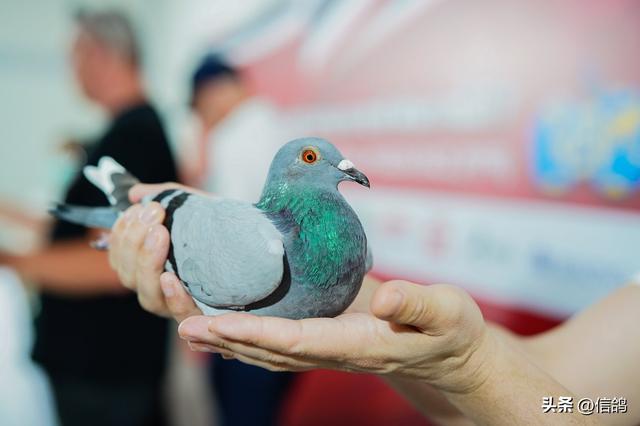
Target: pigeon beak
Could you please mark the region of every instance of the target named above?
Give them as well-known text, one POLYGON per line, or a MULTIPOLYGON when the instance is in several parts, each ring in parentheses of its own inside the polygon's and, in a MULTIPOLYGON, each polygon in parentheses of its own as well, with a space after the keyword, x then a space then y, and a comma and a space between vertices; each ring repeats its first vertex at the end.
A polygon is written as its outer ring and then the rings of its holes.
POLYGON ((338 164, 337 168, 343 172, 347 177, 347 178, 360 184, 370 189, 370 184, 369 180, 366 175, 354 167, 353 163, 348 160, 344 159, 338 164))

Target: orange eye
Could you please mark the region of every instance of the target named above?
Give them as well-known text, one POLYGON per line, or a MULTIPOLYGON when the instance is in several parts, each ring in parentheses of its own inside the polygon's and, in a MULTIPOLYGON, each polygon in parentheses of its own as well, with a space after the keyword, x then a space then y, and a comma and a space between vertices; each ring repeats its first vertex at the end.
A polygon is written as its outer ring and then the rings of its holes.
POLYGON ((315 163, 317 160, 317 154, 314 150, 310 149, 307 149, 303 151, 301 156, 302 160, 306 163, 311 164, 315 163))

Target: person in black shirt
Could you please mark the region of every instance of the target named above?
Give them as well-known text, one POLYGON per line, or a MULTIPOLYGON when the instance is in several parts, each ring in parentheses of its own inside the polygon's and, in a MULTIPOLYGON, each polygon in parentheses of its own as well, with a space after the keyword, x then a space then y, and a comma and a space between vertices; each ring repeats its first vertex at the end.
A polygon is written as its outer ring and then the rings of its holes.
MULTIPOLYGON (((98 233, 73 224, 55 222, 50 245, 41 252, 22 257, 0 254, 0 263, 8 264, 18 271, 26 280, 37 284, 41 291, 41 308, 37 319, 34 358, 49 374, 62 426, 89 425, 122 426, 154 425, 164 423, 160 403, 161 386, 167 364, 168 326, 166 320, 147 313, 138 305, 136 295, 124 289, 109 266, 106 254, 92 249, 88 244, 98 233)), ((79 31, 73 47, 73 63, 76 76, 87 97, 104 108, 111 117, 111 123, 106 131, 88 151, 88 164, 95 165, 102 156, 111 156, 145 183, 175 181, 177 177, 175 166, 161 122, 153 107, 146 102, 138 65, 139 51, 131 26, 122 15, 111 11, 79 16, 79 31)), ((104 195, 79 173, 66 194, 65 203, 96 206, 109 204, 104 195)))

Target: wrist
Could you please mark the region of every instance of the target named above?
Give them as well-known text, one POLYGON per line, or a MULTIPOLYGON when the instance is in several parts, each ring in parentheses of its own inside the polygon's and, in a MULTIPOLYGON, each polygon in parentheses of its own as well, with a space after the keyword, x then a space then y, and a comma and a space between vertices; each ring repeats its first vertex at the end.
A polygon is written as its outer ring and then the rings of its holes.
MULTIPOLYGON (((514 373, 513 367, 514 358, 510 348, 499 337, 487 329, 482 347, 478 349, 470 359, 468 368, 461 372, 462 377, 458 386, 443 391, 443 397, 466 416, 478 424, 495 424, 495 419, 487 421, 486 417, 491 418, 495 413, 491 414, 492 410, 502 413, 501 416, 505 416, 505 407, 500 407, 501 403, 509 405, 509 397, 508 384, 514 373), (489 411, 486 407, 492 407, 489 411)), ((510 420, 503 424, 516 424, 510 420)))
POLYGON ((452 364, 451 372, 441 380, 433 385, 446 395, 459 396, 473 394, 484 388, 494 373, 495 367, 499 362, 497 358, 499 358, 503 349, 495 337, 485 325, 480 336, 461 356, 454 357, 457 361, 452 364))

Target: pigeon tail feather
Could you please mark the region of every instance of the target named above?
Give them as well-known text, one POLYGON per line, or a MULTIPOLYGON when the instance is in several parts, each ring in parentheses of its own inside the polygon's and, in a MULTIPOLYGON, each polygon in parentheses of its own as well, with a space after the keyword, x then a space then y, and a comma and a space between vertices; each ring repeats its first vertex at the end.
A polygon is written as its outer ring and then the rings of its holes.
POLYGON ((56 204, 48 212, 57 218, 73 223, 85 226, 86 227, 110 229, 115 223, 119 216, 119 212, 114 207, 86 207, 67 204, 56 204))
POLYGON ((120 210, 124 210, 131 205, 128 198, 128 192, 131 187, 140 182, 136 178, 127 171, 123 166, 118 163, 111 157, 105 156, 100 159, 97 166, 89 165, 84 167, 83 172, 86 178, 106 195, 110 204, 120 210))

